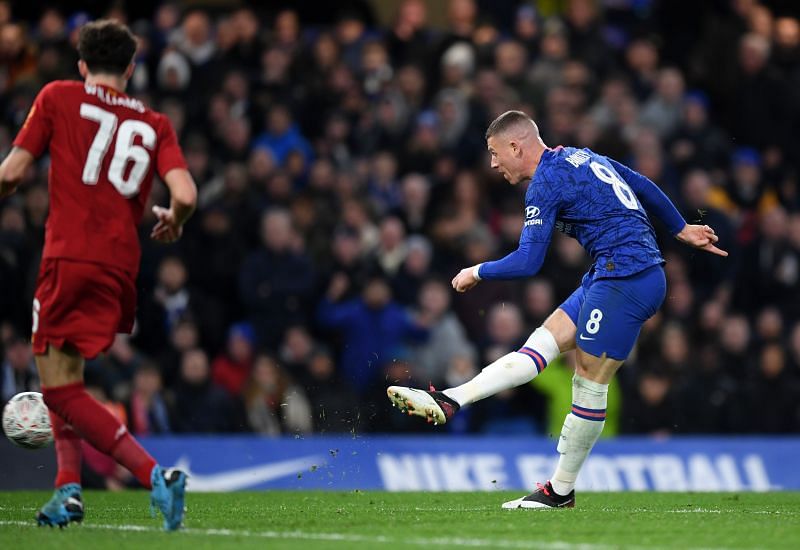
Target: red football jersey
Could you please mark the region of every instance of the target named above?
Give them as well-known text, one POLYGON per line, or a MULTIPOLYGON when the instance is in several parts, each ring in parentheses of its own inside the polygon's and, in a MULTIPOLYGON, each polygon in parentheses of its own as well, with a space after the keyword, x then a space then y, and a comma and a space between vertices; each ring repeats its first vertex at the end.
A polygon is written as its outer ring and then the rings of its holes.
POLYGON ((50 208, 45 235, 44 258, 63 258, 105 264, 120 268, 133 275, 137 273, 141 254, 137 231, 156 170, 161 177, 174 168, 185 168, 186 164, 173 128, 166 116, 146 108, 141 102, 109 87, 72 81, 57 81, 49 84, 40 91, 14 144, 39 157, 49 145, 50 156, 49 181, 50 208))

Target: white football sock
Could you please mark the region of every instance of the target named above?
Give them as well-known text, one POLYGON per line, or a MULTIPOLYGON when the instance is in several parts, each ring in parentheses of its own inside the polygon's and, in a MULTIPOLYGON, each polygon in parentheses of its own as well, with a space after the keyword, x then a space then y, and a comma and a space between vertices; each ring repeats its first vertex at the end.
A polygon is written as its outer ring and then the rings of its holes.
POLYGON ((557 448, 560 455, 557 467, 550 481, 556 493, 560 495, 566 495, 574 489, 575 481, 586 458, 602 432, 605 422, 607 404, 608 384, 603 384, 592 381, 575 374, 573 378, 573 403, 571 412, 566 415, 557 448))
POLYGON ((457 387, 445 390, 443 393, 463 406, 470 404, 505 390, 519 386, 530 381, 543 371, 546 366, 559 355, 560 351, 556 342, 549 330, 543 327, 539 327, 531 335, 520 350, 507 354, 486 367, 471 380, 457 387))

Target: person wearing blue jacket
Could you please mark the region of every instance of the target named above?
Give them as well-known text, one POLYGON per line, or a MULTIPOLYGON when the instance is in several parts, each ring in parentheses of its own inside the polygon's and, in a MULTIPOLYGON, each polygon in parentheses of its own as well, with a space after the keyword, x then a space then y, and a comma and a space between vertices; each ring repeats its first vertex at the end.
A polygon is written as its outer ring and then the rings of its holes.
POLYGON ((338 274, 333 278, 327 294, 320 303, 318 311, 318 321, 322 327, 339 331, 343 339, 340 367, 343 378, 361 394, 383 373, 383 367, 393 359, 388 355, 410 342, 421 342, 428 337, 428 328, 401 305, 393 301, 389 284, 383 276, 375 275, 368 280, 360 296, 351 300, 336 303, 346 291, 349 284, 346 275, 338 274))

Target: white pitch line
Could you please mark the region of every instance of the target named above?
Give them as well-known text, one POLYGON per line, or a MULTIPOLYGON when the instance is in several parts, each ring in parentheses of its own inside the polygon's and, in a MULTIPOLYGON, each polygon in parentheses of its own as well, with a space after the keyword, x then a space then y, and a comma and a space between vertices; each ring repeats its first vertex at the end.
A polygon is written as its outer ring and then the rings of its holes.
POLYGON ((641 508, 628 508, 622 509, 603 507, 600 511, 611 513, 669 513, 673 514, 692 513, 719 514, 747 514, 770 515, 783 515, 794 516, 800 514, 800 512, 789 510, 746 510, 724 509, 694 508, 690 508, 671 510, 665 510, 641 508))
MULTIPOLYGON (((496 547, 518 549, 583 550, 610 550, 619 546, 591 544, 577 544, 562 542, 550 542, 514 541, 499 539, 473 539, 446 537, 419 537, 399 538, 377 535, 358 535, 342 533, 317 533, 298 530, 288 531, 256 531, 210 528, 211 529, 183 528, 180 532, 190 535, 230 537, 245 537, 275 539, 311 540, 320 541, 359 543, 408 544, 428 546, 496 547)), ((76 528, 113 531, 162 533, 161 529, 140 525, 82 524, 76 528)), ((31 522, 0 520, 0 526, 38 527, 31 522)))
MULTIPOLYGON (((537 549, 552 550, 618 550, 622 548, 630 550, 660 550, 668 547, 648 546, 629 546, 581 543, 571 543, 559 541, 542 542, 526 541, 516 541, 500 539, 472 539, 452 537, 417 537, 399 538, 377 535, 359 535, 340 533, 305 532, 300 530, 284 531, 255 531, 211 528, 207 529, 193 528, 184 528, 180 532, 188 535, 228 537, 242 537, 293 540, 324 541, 331 542, 407 545, 479 548, 537 549)), ((111 531, 161 533, 162 529, 140 525, 123 524, 119 525, 107 524, 82 524, 73 528, 111 531)), ((33 522, 0 520, 0 526, 37 527, 33 522)), ((725 550, 721 548, 708 548, 692 547, 691 550, 725 550)))

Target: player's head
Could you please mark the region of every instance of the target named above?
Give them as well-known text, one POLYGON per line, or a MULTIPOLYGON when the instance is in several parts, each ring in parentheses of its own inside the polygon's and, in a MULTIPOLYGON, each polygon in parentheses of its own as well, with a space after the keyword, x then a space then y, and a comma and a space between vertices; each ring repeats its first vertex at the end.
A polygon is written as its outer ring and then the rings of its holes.
POLYGON ((541 141, 538 128, 534 121, 523 112, 512 110, 502 114, 489 125, 485 135, 488 149, 491 155, 491 167, 497 170, 512 184, 516 184, 530 177, 535 169, 542 149, 544 145, 541 141))
POLYGON ((125 25, 111 20, 98 20, 84 25, 80 30, 77 48, 80 56, 79 69, 84 79, 89 74, 103 74, 119 77, 127 81, 130 77, 134 69, 133 59, 137 46, 136 38, 125 25))

